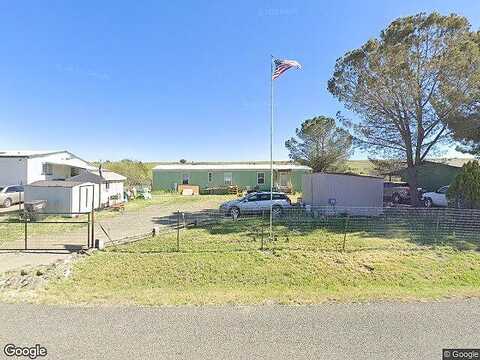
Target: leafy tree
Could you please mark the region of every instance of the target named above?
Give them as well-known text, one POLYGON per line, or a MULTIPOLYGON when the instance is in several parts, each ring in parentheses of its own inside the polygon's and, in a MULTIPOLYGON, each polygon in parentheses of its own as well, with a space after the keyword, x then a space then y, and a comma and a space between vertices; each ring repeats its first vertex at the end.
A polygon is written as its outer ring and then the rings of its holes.
POLYGON ((334 73, 328 84, 329 91, 350 110, 360 115, 358 123, 345 122, 350 128, 356 144, 374 154, 406 161, 409 182, 412 188, 412 201, 417 202, 417 178, 416 167, 437 150, 439 144, 451 141, 449 125, 456 121, 464 126, 469 114, 478 102, 479 94, 480 59, 478 33, 471 32, 468 20, 464 17, 456 15, 443 16, 437 13, 429 14, 421 13, 416 15, 397 19, 382 31, 379 38, 367 41, 361 48, 350 51, 336 61, 334 73))
POLYGON ((296 133, 297 139, 293 137, 285 142, 285 146, 289 151, 290 158, 299 163, 308 166, 312 168, 314 172, 331 171, 335 171, 341 168, 351 153, 352 145, 352 138, 348 132, 341 128, 337 127, 334 119, 321 116, 304 121, 301 125, 301 127, 296 129, 296 133))
POLYGON ((147 185, 151 184, 151 168, 141 161, 137 161, 126 159, 119 161, 107 161, 102 163, 102 167, 111 171, 115 172, 124 176, 127 178, 126 183, 127 186, 147 185))
POLYGON ((187 162, 187 160, 182 158, 181 160, 180 158, 179 162, 182 164, 186 164, 187 162))
POLYGON ((480 165, 478 161, 469 161, 468 163, 464 164, 461 171, 450 186, 447 195, 449 200, 453 202, 458 206, 469 208, 480 208, 480 165))

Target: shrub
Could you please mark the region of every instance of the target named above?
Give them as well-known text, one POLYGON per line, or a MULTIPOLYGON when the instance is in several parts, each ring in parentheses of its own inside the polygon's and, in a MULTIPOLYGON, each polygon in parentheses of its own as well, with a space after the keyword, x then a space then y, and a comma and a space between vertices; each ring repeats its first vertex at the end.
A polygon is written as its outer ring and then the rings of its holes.
POLYGON ((480 166, 479 162, 475 160, 476 161, 470 161, 463 166, 461 171, 450 186, 447 195, 449 201, 453 202, 456 206, 466 208, 480 208, 480 166))

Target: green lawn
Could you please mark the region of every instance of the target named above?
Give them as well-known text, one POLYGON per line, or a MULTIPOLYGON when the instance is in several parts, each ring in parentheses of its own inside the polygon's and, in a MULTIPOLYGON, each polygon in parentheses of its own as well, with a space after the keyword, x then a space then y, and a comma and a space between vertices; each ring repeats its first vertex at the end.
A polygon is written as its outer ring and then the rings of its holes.
POLYGON ((346 301, 381 299, 427 299, 455 296, 480 296, 480 253, 476 251, 462 251, 445 243, 440 246, 425 246, 407 237, 380 237, 363 232, 349 233, 346 239, 346 252, 341 252, 345 235, 332 229, 312 228, 297 231, 280 226, 275 229, 280 235, 276 242, 265 242, 265 250, 261 251, 261 224, 257 221, 228 222, 185 230, 180 233, 180 251, 177 252, 176 232, 128 245, 112 247, 81 260, 75 264, 72 277, 67 280, 51 283, 40 295, 39 301, 57 303, 92 303, 157 305, 168 304, 250 304, 275 302, 289 304, 307 304, 333 300, 346 301))

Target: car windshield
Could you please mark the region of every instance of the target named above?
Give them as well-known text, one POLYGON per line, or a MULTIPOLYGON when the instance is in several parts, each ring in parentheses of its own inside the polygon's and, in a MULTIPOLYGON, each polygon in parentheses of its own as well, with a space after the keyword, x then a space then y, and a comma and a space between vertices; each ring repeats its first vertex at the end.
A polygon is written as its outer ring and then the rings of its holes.
POLYGON ((4 188, 5 187, 0 187, 0 193, 4 188))

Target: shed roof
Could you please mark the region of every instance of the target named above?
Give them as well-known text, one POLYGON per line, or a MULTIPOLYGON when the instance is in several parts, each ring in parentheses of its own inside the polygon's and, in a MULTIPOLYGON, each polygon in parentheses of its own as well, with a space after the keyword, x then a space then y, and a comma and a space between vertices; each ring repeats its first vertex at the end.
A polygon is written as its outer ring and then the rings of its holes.
POLYGON ((383 180, 384 178, 380 176, 358 174, 350 172, 345 173, 333 172, 317 172, 319 173, 314 173, 311 175, 319 174, 334 175, 347 176, 364 178, 368 178, 379 179, 383 180))
POLYGON ((94 171, 85 171, 78 175, 71 177, 66 180, 71 181, 86 181, 95 183, 99 184, 107 182, 118 181, 125 181, 126 177, 108 170, 102 170, 102 176, 99 175, 99 171, 98 170, 94 171))
POLYGON ((87 184, 91 184, 90 182, 80 181, 74 181, 52 180, 40 180, 42 181, 37 181, 30 184, 27 186, 40 187, 57 187, 68 188, 72 188, 76 186, 87 184))
MULTIPOLYGON (((127 179, 126 177, 122 175, 106 169, 102 169, 102 174, 101 176, 107 181, 124 181, 127 179)), ((99 170, 91 170, 93 171, 88 171, 95 175, 100 176, 99 174, 99 170)))

